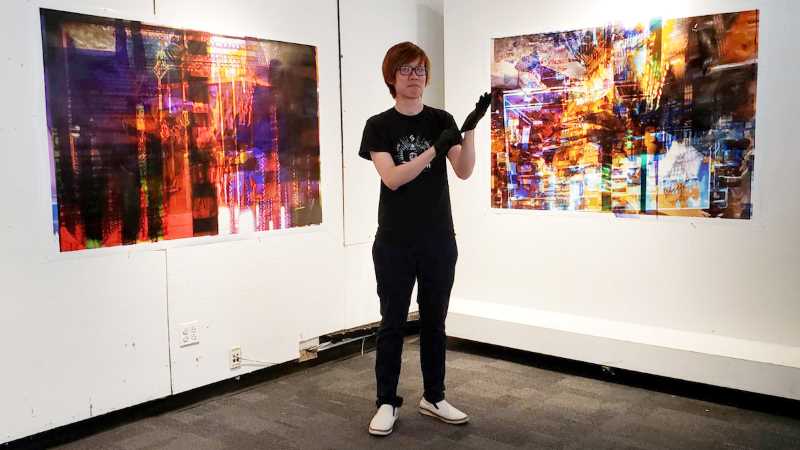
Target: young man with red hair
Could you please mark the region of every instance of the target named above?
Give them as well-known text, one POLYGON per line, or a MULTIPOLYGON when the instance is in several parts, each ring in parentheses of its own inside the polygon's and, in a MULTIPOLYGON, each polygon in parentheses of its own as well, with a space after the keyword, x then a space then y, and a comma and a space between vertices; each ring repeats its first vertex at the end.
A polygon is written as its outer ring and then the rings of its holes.
POLYGON ((419 412, 451 424, 465 424, 470 418, 444 399, 445 358, 446 344, 445 323, 458 253, 452 219, 446 163, 447 158, 458 178, 465 180, 471 176, 475 163, 474 128, 489 106, 490 96, 483 94, 459 131, 453 117, 446 111, 423 105, 423 93, 430 80, 430 60, 422 49, 410 42, 404 42, 389 48, 383 62, 383 78, 396 104, 392 108, 370 118, 365 125, 359 156, 372 161, 381 179, 378 219, 379 225, 372 251, 382 318, 377 337, 376 377, 378 410, 368 427, 372 435, 387 435, 391 433, 403 400, 397 393, 403 342, 403 327, 407 318, 414 282, 418 283, 417 300, 421 324, 420 347, 424 394, 419 405, 419 412))

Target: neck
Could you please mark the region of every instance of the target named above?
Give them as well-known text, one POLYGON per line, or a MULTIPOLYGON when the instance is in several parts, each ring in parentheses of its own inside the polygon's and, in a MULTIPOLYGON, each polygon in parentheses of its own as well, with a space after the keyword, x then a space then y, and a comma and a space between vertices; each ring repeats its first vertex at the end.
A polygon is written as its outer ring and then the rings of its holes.
POLYGON ((405 98, 399 96, 395 98, 395 109, 402 114, 407 115, 415 115, 421 112, 423 108, 423 103, 421 97, 415 98, 405 98))

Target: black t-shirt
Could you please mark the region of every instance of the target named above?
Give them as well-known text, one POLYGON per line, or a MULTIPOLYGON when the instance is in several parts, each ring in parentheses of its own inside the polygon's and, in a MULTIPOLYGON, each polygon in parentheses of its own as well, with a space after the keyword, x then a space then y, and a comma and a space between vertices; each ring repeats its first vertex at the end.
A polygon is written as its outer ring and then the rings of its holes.
MULTIPOLYGON (((398 241, 412 241, 421 236, 437 234, 453 233, 453 226, 445 157, 437 157, 413 180, 393 191, 381 182, 378 216, 378 237, 398 241)), ((425 105, 420 113, 412 116, 402 114, 393 108, 367 119, 358 156, 371 160, 370 151, 390 153, 396 165, 404 164, 431 147, 444 129, 457 126, 452 116, 445 111, 425 105)))

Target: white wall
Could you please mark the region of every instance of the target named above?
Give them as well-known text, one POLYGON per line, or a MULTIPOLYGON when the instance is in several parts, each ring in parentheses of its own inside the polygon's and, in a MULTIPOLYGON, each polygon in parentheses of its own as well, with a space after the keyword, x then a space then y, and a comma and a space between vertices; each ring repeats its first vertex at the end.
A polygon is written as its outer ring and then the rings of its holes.
POLYGON ((170 25, 235 35, 254 36, 317 46, 318 53, 321 174, 323 224, 318 226, 257 234, 257 238, 195 246, 182 246, 168 250, 169 316, 170 320, 173 387, 176 393, 260 368, 256 365, 245 365, 242 370, 230 371, 227 362, 230 348, 241 345, 243 358, 271 362, 280 362, 297 358, 299 341, 345 328, 343 273, 340 114, 339 96, 337 11, 335 2, 310 0, 298 2, 239 0, 222 8, 216 0, 193 0, 190 8, 184 0, 158 0, 157 15, 170 25), (179 348, 176 341, 180 323, 199 321, 201 325, 201 341, 199 345, 179 348))
POLYGON ((5 8, 1 18, 5 107, 0 112, 0 200, 4 205, 0 227, 0 281, 4 289, 0 298, 0 350, 7 365, 0 388, 0 443, 256 370, 264 365, 245 362, 242 369, 230 371, 227 357, 232 346, 241 346, 244 358, 278 363, 297 358, 299 341, 379 320, 369 242, 375 227, 379 181, 370 164, 355 160, 363 121, 393 104, 380 77, 380 63, 388 45, 405 40, 417 41, 433 59, 433 81, 426 95, 427 104, 443 106, 443 75, 442 0, 423 0, 402 3, 341 0, 345 118, 345 165, 341 151, 338 43, 336 1, 328 0, 279 1, 233 0, 222 4, 211 0, 155 0, 131 0, 16 0, 5 8), (59 254, 51 228, 49 168, 39 15, 38 7, 50 8, 240 36, 250 36, 316 45, 318 53, 323 224, 319 226, 228 237, 208 237, 59 254), (200 344, 179 348, 180 325, 194 320, 200 324, 200 344), (343 173, 354 201, 343 209, 343 173), (345 247, 344 217, 356 224, 346 240, 358 244, 345 247))
MULTIPOLYGON (((1 130, 0 199, 3 205, 0 233, 0 283, 3 287, 0 297, 0 352, 3 358, 3 374, 0 386, 0 442, 169 394, 170 388, 167 338, 165 252, 102 252, 81 257, 57 257, 52 248, 52 219, 49 206, 49 175, 44 106, 41 39, 38 9, 33 3, 17 1, 6 5, 0 19, 0 28, 4 30, 2 71, 5 103, 0 113, 1 130)), ((102 3, 122 14, 147 15, 149 1, 115 1, 102 3)), ((86 1, 84 7, 97 7, 101 3, 86 1)))
POLYGON ((344 266, 337 16, 336 1, 274 1, 238 0, 223 7, 215 0, 157 0, 155 16, 152 0, 44 0, 10 2, 1 17, 5 105, 0 126, 0 199, 3 203, 0 233, 0 280, 2 284, 0 326, 0 353, 5 361, 0 393, 0 443, 110 411, 225 379, 260 368, 255 364, 231 371, 227 356, 232 346, 241 346, 244 358, 281 363, 298 357, 298 341, 346 328, 344 293, 344 266), (53 236, 49 200, 49 175, 39 6, 241 36, 251 36, 309 44, 318 48, 323 225, 225 238, 213 237, 58 254, 53 236), (179 324, 197 320, 201 325, 199 345, 178 348, 179 324))
MULTIPOLYGON (((461 121, 481 91, 489 89, 489 37, 596 25, 634 8, 634 2, 541 2, 512 1, 495 10, 488 1, 466 0, 448 3, 442 32, 442 0, 393 1, 341 0, 344 127, 340 131, 336 2, 315 0, 293 2, 237 0, 221 8, 215 0, 157 0, 155 15, 152 0, 17 0, 7 5, 1 18, 5 109, 0 110, 0 248, 0 351, 6 364, 0 390, 0 443, 254 370, 257 365, 230 371, 226 359, 231 346, 241 345, 245 359, 280 362, 296 358, 298 341, 379 319, 370 248, 376 225, 379 180, 372 166, 356 156, 364 120, 392 105, 378 70, 386 48, 405 39, 419 43, 433 59, 433 79, 425 103, 446 107, 461 121), (322 226, 225 238, 216 237, 58 254, 52 237, 39 16, 39 6, 237 35, 246 35, 317 45, 319 55, 323 222, 322 226), (178 325, 191 321, 201 323, 200 345, 178 348, 178 325)), ((762 11, 758 98, 755 219, 746 223, 680 220, 618 220, 607 216, 542 213, 502 213, 488 209, 488 151, 480 152, 474 178, 451 183, 460 259, 449 324, 450 334, 692 379, 709 380, 704 368, 730 367, 727 381, 717 373, 709 381, 799 398, 797 378, 772 369, 800 367, 797 261, 798 186, 787 181, 800 167, 800 156, 792 149, 792 107, 800 102, 791 82, 798 80, 797 43, 789 35, 799 8, 789 2, 720 1, 651 3, 636 7, 648 15, 680 16, 757 7, 762 11), (605 281, 619 275, 610 267, 624 267, 624 273, 660 275, 634 278, 621 294, 605 281), (624 256, 635 251, 654 255, 652 265, 642 268, 624 256), (749 383, 741 375, 760 371, 775 375, 749 383), (559 284, 549 282, 579 273, 585 277, 559 284), (705 282, 733 272, 725 284, 705 282), (695 365, 674 368, 676 360, 695 365)), ((488 149, 488 122, 478 126, 478 148, 488 149)))
POLYGON ((734 380, 735 363, 728 369, 712 363, 711 355, 763 363, 761 367, 800 368, 800 271, 798 223, 800 218, 800 185, 794 181, 800 169, 800 157, 794 149, 800 72, 796 58, 800 48, 792 32, 800 13, 800 6, 789 1, 725 0, 697 2, 584 1, 568 0, 557 2, 510 0, 501 4, 480 0, 446 1, 445 10, 446 107, 460 121, 471 109, 479 93, 490 90, 491 38, 581 28, 626 18, 677 17, 759 8, 761 12, 758 78, 754 205, 754 219, 725 221, 684 218, 616 218, 610 214, 491 210, 489 206, 490 192, 489 121, 484 119, 476 130, 477 162, 474 177, 465 183, 450 184, 460 255, 448 329, 454 335, 656 373, 800 398, 800 370, 790 383, 784 379, 766 387, 763 379, 757 386, 734 380), (705 375, 680 366, 681 359, 671 354, 659 364, 640 364, 661 349, 677 349, 709 356, 705 375), (562 331, 586 337, 573 346, 560 338, 562 331), (632 353, 618 352, 629 342, 643 345, 632 353), (511 329, 521 324, 529 330, 510 339, 511 329), (601 339, 611 339, 619 345, 601 346, 601 339), (508 325, 494 327, 492 321, 508 325))
POLYGON ((370 116, 380 113, 393 106, 394 102, 383 80, 381 66, 386 52, 392 45, 405 41, 414 42, 426 51, 432 63, 430 83, 425 92, 424 101, 428 105, 440 108, 444 105, 444 92, 442 16, 442 0, 419 0, 398 2, 390 0, 341 0, 342 64, 344 168, 346 243, 350 245, 370 242, 374 237, 377 226, 377 213, 380 178, 370 162, 362 159, 357 155, 365 122, 370 116))
MULTIPOLYGON (((444 101, 444 71, 442 23, 443 0, 418 0, 398 2, 391 0, 341 0, 343 128, 344 153, 343 157, 346 276, 347 317, 349 323, 362 324, 380 320, 379 305, 375 287, 375 279, 371 253, 371 246, 377 226, 377 215, 380 179, 371 162, 362 159, 357 155, 365 122, 369 117, 392 107, 394 103, 382 78, 381 66, 386 51, 394 44, 405 41, 414 42, 425 50, 431 60, 431 78, 423 99, 427 105, 442 108, 444 101)), ((418 309, 416 302, 411 303, 411 312, 418 309)))

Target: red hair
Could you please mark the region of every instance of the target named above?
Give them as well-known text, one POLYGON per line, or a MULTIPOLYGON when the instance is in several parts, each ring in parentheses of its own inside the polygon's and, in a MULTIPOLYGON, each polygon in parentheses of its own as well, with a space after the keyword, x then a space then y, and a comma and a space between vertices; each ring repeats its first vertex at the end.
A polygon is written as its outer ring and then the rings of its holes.
POLYGON ((396 73, 400 66, 410 63, 420 58, 425 67, 427 75, 425 81, 426 87, 430 79, 430 60, 424 51, 416 45, 410 42, 403 42, 390 47, 383 60, 382 69, 384 80, 393 98, 397 95, 394 85, 396 73))

